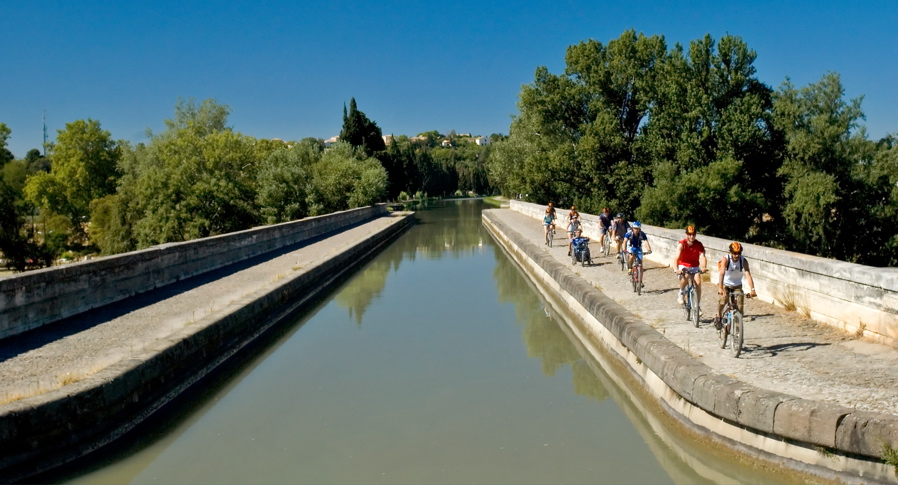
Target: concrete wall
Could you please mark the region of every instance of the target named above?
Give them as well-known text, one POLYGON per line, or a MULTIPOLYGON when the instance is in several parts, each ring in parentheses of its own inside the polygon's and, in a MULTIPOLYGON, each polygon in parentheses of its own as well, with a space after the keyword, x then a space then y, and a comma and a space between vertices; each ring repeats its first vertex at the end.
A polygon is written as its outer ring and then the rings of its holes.
POLYGON ((538 241, 529 241, 487 211, 483 212, 483 223, 548 297, 561 303, 585 322, 585 329, 573 329, 583 341, 598 340, 608 352, 620 361, 662 405, 674 417, 686 425, 724 445, 833 480, 896 483, 895 470, 881 462, 882 442, 898 442, 898 416, 860 411, 832 404, 813 401, 755 387, 716 372, 693 357, 546 253, 538 241))
MULTIPOLYGON (((863 336, 872 341, 898 347, 898 268, 877 268, 749 244, 745 244, 744 254, 749 261, 759 299, 801 312, 814 319, 863 336)), ((643 229, 648 236, 653 252, 647 259, 672 266, 678 241, 685 237, 683 229, 673 230, 643 224, 643 229)), ((728 252, 728 246, 732 241, 698 234, 707 251, 711 280, 716 282, 718 277, 716 262, 728 252)), ((511 209, 541 220, 544 214, 545 206, 514 200, 510 204, 511 209)), ((598 237, 598 216, 581 213, 584 232, 588 237, 598 237)), ((563 233, 563 220, 568 211, 560 210, 558 229, 563 233)))
POLYGON ((164 244, 146 249, 87 261, 33 271, 0 280, 0 339, 20 333, 98 307, 279 248, 313 238, 340 228, 387 214, 386 205, 379 205, 367 207, 185 242, 164 244))
MULTIPOLYGON (((225 308, 195 322, 129 359, 110 366, 83 380, 52 391, 4 405, 0 411, 0 484, 16 481, 67 462, 102 446, 122 435, 275 325, 287 321, 304 309, 307 304, 333 288, 352 270, 414 222, 414 213, 405 213, 383 229, 324 260, 295 271, 277 282, 233 302, 225 308)), ((381 212, 377 210, 355 211, 349 219, 381 212)), ((343 215, 329 220, 336 224, 343 215)))

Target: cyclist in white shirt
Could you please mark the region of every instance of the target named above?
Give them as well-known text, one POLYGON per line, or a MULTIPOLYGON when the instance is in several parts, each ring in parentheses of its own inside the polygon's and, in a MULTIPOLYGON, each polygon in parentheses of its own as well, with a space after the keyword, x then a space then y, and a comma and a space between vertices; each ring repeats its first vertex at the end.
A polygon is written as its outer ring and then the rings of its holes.
POLYGON ((736 293, 737 304, 740 312, 743 312, 744 302, 744 294, 742 290, 742 285, 743 275, 746 278, 750 288, 750 297, 757 297, 754 285, 748 262, 742 255, 742 246, 739 242, 734 242, 729 245, 729 254, 725 255, 718 263, 718 290, 719 298, 717 314, 714 320, 715 326, 718 330, 721 326, 722 310, 727 301, 727 290, 732 290, 736 293))

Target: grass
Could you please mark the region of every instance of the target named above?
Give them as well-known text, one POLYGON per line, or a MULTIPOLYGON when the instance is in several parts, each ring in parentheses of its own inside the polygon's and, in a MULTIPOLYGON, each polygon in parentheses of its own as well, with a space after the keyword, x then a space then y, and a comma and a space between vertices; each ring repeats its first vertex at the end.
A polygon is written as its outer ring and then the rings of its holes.
POLYGON ((856 337, 861 339, 864 335, 866 328, 866 324, 862 322, 859 322, 859 325, 855 333, 856 337))
POLYGON ((898 478, 898 449, 892 447, 884 440, 882 440, 883 449, 881 457, 886 465, 893 466, 896 478, 898 478))

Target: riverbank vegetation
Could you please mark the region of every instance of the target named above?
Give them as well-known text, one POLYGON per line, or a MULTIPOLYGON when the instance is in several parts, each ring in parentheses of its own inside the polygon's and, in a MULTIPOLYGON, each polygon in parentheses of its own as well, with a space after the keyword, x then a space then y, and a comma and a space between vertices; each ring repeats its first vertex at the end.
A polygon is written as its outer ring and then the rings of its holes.
POLYGON ((0 122, 0 249, 8 266, 18 271, 51 264, 56 258, 96 252, 110 254, 249 228, 391 200, 495 193, 597 213, 606 206, 647 223, 674 228, 694 225, 704 234, 876 266, 898 266, 898 138, 893 135, 870 141, 863 126, 862 98, 847 100, 838 73, 826 73, 818 82, 799 88, 786 79, 776 90, 756 77, 755 52, 738 36, 704 37, 685 46, 668 46, 663 36, 646 36, 630 30, 605 44, 592 39, 567 48, 564 73, 555 74, 539 66, 532 82, 522 87, 509 134, 476 139, 470 135, 429 131, 414 136, 388 135, 351 100, 345 109, 338 143, 312 138, 295 141, 257 139, 238 132, 228 125, 229 107, 213 101, 179 100, 162 133, 148 133, 147 143, 116 142, 97 120, 76 120, 61 130, 45 157, 36 149, 19 161, 5 148, 11 130, 0 122))
POLYGON ((648 223, 677 229, 692 224, 705 234, 877 266, 898 265, 898 148, 894 134, 877 141, 867 139, 860 99, 846 100, 838 73, 826 73, 818 82, 799 88, 787 80, 775 90, 756 77, 755 52, 739 37, 727 35, 716 41, 708 35, 689 44, 668 46, 663 36, 646 36, 630 30, 606 44, 592 39, 567 48, 564 73, 552 74, 544 66, 536 69, 534 80, 522 88, 508 139, 495 144, 489 164, 490 181, 506 196, 525 194, 530 201, 576 207, 597 214, 606 206, 648 223))
POLYGON ((0 123, 3 169, 0 184, 0 248, 7 266, 17 271, 51 265, 55 259, 94 253, 114 254, 164 243, 183 241, 353 208, 399 198, 401 194, 435 197, 490 191, 486 170, 489 146, 479 146, 471 136, 452 133, 446 138, 434 131, 415 136, 383 137, 379 126, 358 109, 354 98, 345 110, 339 141, 327 147, 321 139, 307 138, 297 142, 258 139, 236 132, 228 125, 229 107, 208 99, 199 104, 192 100, 178 100, 173 118, 166 120, 164 132, 147 134, 148 142, 135 145, 116 140, 95 120, 76 120, 60 131, 47 159, 33 149, 25 160, 15 160, 5 147, 10 130, 0 123))

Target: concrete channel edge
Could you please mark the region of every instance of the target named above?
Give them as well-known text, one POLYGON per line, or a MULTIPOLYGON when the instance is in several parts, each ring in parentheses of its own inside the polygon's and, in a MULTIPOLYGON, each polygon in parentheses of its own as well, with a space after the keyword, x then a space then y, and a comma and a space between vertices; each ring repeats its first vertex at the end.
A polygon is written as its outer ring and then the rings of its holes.
POLYGON ((649 392, 661 400, 663 407, 671 416, 694 430, 742 452, 827 479, 881 483, 898 483, 894 469, 884 463, 881 457, 884 442, 898 443, 898 417, 856 410, 828 403, 809 400, 756 387, 716 372, 668 340, 657 331, 568 269, 486 210, 482 216, 483 223, 494 237, 519 263, 528 275, 552 290, 590 325, 590 330, 618 360, 624 363, 649 392))
POLYGON ((54 468, 95 450, 121 436, 263 334, 292 316, 343 280, 346 275, 414 223, 414 213, 393 214, 396 221, 342 252, 287 276, 267 287, 234 301, 225 309, 187 326, 182 330, 130 359, 111 366, 86 379, 43 394, 4 405, 0 413, 0 483, 14 482, 54 468))

